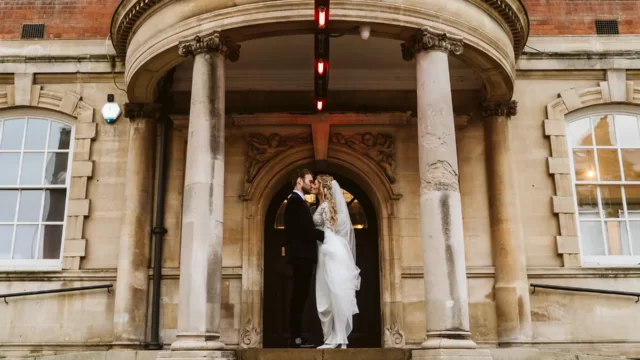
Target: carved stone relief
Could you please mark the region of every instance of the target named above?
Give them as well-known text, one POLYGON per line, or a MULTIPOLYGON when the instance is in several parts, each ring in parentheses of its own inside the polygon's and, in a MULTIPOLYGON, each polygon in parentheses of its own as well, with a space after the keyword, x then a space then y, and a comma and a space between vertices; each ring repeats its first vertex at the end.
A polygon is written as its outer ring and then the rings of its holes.
POLYGON ((398 348, 403 348, 405 345, 405 335, 400 329, 398 322, 394 322, 394 323, 384 329, 384 337, 385 347, 398 348))
POLYGON ((240 335, 240 346, 243 348, 255 348, 259 347, 260 342, 261 338, 261 331, 259 328, 255 327, 251 318, 249 318, 245 324, 245 326, 240 335))
POLYGON ((421 193, 432 191, 448 191, 459 192, 459 188, 458 175, 456 171, 448 161, 439 160, 428 165, 425 176, 421 181, 421 193))
POLYGON ((364 133, 348 134, 337 133, 333 132, 330 137, 330 142, 334 144, 338 144, 347 146, 359 153, 373 160, 382 170, 392 185, 396 181, 395 174, 395 144, 392 135, 383 133, 374 134, 369 132, 364 133))
POLYGON ((310 133, 303 133, 280 135, 282 134, 274 133, 268 135, 257 133, 251 133, 248 138, 248 152, 245 166, 246 182, 251 184, 259 172, 268 162, 283 152, 294 147, 306 144, 310 144, 312 140, 310 133))

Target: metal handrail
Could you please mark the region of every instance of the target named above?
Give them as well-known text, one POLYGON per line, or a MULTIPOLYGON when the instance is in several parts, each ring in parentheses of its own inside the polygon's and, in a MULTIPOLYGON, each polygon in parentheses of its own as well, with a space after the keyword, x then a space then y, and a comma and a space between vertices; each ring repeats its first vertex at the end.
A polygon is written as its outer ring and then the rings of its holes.
POLYGON ((637 298, 636 303, 640 302, 640 293, 635 292, 617 291, 613 290, 595 289, 577 287, 563 286, 558 285, 536 284, 529 284, 533 289, 532 294, 535 293, 535 289, 538 288, 547 289, 568 291, 577 292, 594 293, 616 295, 636 297, 637 298))
POLYGON ((0 298, 4 298, 4 303, 8 304, 6 299, 8 298, 22 296, 26 296, 44 294, 59 293, 81 291, 99 289, 107 289, 109 295, 111 292, 112 287, 113 289, 113 284, 105 284, 101 285, 96 285, 80 287, 43 290, 17 293, 0 294, 0 298))

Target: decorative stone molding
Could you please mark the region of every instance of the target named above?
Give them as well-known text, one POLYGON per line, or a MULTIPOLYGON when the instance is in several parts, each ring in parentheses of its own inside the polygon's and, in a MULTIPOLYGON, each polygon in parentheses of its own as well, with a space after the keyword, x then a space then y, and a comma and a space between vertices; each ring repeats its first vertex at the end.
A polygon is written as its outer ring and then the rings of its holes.
POLYGON ((248 151, 245 166, 245 179, 246 183, 252 183, 256 176, 265 165, 275 157, 285 151, 294 147, 312 143, 311 133, 301 133, 281 135, 277 133, 273 133, 267 136, 259 133, 251 133, 248 138, 248 151))
POLYGON ((422 51, 435 50, 447 53, 451 52, 456 55, 460 55, 463 51, 463 37, 461 36, 450 34, 435 28, 425 27, 416 34, 411 37, 409 41, 401 44, 402 54, 404 60, 409 61, 413 60, 416 54, 422 51))
POLYGON ((240 335, 240 346, 243 348, 258 348, 260 344, 261 340, 261 330, 254 326, 252 318, 249 318, 245 324, 245 326, 240 335))
POLYGON ((482 107, 482 115, 484 118, 491 117, 511 117, 517 115, 517 104, 518 104, 516 100, 512 100, 508 102, 498 102, 484 103, 482 107))
POLYGON ((332 132, 330 136, 330 141, 332 144, 348 146, 350 148, 374 161, 378 165, 385 175, 390 183, 394 184, 396 180, 395 175, 395 143, 392 134, 380 133, 375 134, 368 132, 364 133, 344 134, 336 132, 332 132))
MULTIPOLYGON (((71 178, 69 188, 69 199, 67 205, 66 229, 63 258, 63 269, 79 269, 81 257, 85 257, 86 241, 83 237, 84 220, 90 213, 90 201, 87 196, 87 184, 93 173, 93 162, 91 158, 91 144, 97 133, 97 125, 94 121, 94 108, 82 101, 80 95, 66 90, 65 94, 43 90, 41 85, 32 85, 29 103, 36 108, 53 110, 64 113, 76 119, 75 128, 75 139, 72 164, 71 165, 71 178)), ((0 92, 0 109, 14 107, 15 103, 14 86, 8 86, 6 92, 0 92)))
POLYGON ((384 339, 385 347, 390 348, 404 348, 406 342, 404 333, 400 329, 398 322, 396 321, 384 329, 384 339))
POLYGON ((544 121, 544 130, 545 136, 549 137, 551 146, 551 155, 548 159, 548 173, 554 177, 555 187, 555 193, 552 197, 553 210, 559 219, 560 229, 560 235, 556 237, 557 253, 563 257, 564 267, 581 267, 577 229, 577 216, 574 205, 575 200, 570 169, 569 147, 566 136, 566 129, 565 114, 593 105, 614 103, 618 104, 622 102, 612 100, 611 95, 613 87, 626 93, 619 96, 625 99, 627 104, 640 104, 640 87, 634 87, 634 82, 626 81, 622 87, 609 81, 603 81, 596 87, 581 89, 577 90, 573 88, 567 89, 561 92, 557 99, 547 104, 547 117, 544 121))
POLYGON ((159 115, 161 108, 160 104, 138 103, 124 103, 124 117, 132 120, 141 118, 146 119, 155 119, 159 115))
POLYGON ((239 60, 240 50, 240 45, 235 43, 230 37, 222 35, 219 31, 213 33, 205 36, 196 36, 193 40, 181 41, 178 46, 180 56, 184 57, 195 56, 202 53, 209 52, 218 52, 231 61, 235 62, 239 60))

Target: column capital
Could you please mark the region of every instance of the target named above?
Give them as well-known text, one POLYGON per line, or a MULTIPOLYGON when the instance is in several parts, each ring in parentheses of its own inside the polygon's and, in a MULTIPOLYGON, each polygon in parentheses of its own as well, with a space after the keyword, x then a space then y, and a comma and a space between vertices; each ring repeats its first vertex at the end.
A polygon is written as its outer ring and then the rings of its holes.
POLYGON ((180 55, 184 57, 195 56, 200 53, 213 52, 217 52, 223 55, 227 59, 234 62, 239 60, 239 52, 241 45, 235 43, 231 38, 232 37, 222 35, 218 30, 210 34, 202 36, 197 36, 192 40, 180 41, 178 45, 180 55))
POLYGON ((496 102, 486 102, 482 104, 482 115, 484 118, 491 117, 511 117, 517 115, 517 104, 518 104, 516 100, 510 100, 512 101, 496 102))
POLYGON ((155 119, 159 115, 161 107, 160 104, 152 103, 124 103, 124 117, 131 119, 138 119, 142 118, 149 119, 155 119))
POLYGON ((441 51, 447 53, 451 52, 459 56, 463 51, 463 37, 461 36, 450 34, 438 29, 429 27, 425 27, 416 34, 411 37, 407 42, 401 44, 403 59, 407 61, 413 60, 416 54, 422 51, 426 51, 430 50, 441 51))

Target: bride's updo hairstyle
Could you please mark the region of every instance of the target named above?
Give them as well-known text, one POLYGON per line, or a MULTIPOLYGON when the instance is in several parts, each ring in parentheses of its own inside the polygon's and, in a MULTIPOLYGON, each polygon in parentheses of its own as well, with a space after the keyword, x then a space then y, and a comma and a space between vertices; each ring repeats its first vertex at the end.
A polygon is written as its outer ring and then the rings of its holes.
POLYGON ((324 201, 329 204, 329 219, 331 227, 334 228, 337 221, 337 212, 336 207, 335 200, 333 196, 332 187, 333 177, 326 175, 318 175, 316 179, 319 183, 320 191, 322 192, 324 201))

